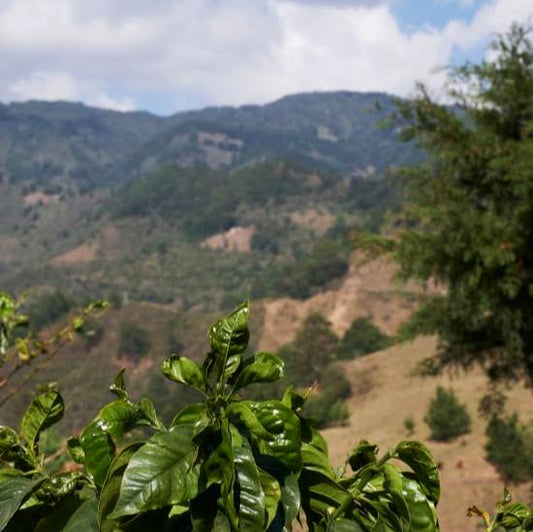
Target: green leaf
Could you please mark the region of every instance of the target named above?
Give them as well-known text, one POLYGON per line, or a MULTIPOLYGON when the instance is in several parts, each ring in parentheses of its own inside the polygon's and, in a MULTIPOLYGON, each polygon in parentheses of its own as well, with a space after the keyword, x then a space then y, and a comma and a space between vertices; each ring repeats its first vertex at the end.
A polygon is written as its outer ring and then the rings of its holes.
POLYGON ((252 409, 251 410, 252 401, 241 401, 237 402, 231 403, 226 407, 225 411, 228 418, 234 425, 244 427, 252 434, 260 438, 270 440, 274 438, 264 427, 261 423, 252 409))
POLYGON ((284 478, 281 486, 281 500, 284 512, 284 531, 289 532, 293 529, 292 524, 297 517, 300 509, 301 499, 298 478, 293 473, 284 478))
MULTIPOLYGON (((51 504, 46 507, 42 507, 46 513, 43 517, 39 519, 39 514, 37 514, 34 520, 34 525, 37 520, 36 526, 32 527, 33 532, 46 532, 63 531, 65 526, 75 511, 79 508, 83 501, 76 495, 69 495, 56 502, 55 504, 51 504)), ((16 520, 18 521, 19 513, 16 520)))
POLYGON ((212 351, 218 354, 214 361, 215 368, 217 379, 220 379, 224 374, 228 359, 234 355, 242 355, 245 351, 248 345, 249 336, 248 323, 248 315, 249 313, 248 302, 245 302, 235 309, 235 310, 212 325, 209 332, 210 345, 212 351))
POLYGON ((348 458, 347 461, 351 467, 354 472, 357 471, 366 465, 372 463, 376 463, 376 456, 379 450, 377 445, 371 444, 365 440, 361 440, 356 447, 352 452, 348 458))
POLYGON ((114 383, 110 386, 109 390, 117 396, 121 400, 127 401, 129 397, 125 387, 124 377, 125 369, 121 369, 114 379, 114 383))
POLYGON ((264 494, 265 508, 267 516, 265 528, 268 528, 275 519, 278 509, 279 502, 281 499, 282 493, 278 480, 262 469, 258 469, 259 477, 264 494))
POLYGON ((171 428, 182 424, 193 425, 193 433, 196 435, 200 434, 203 430, 211 424, 211 420, 208 415, 206 405, 202 403, 196 403, 183 407, 178 413, 171 422, 171 428))
POLYGON ((284 371, 284 363, 282 359, 275 355, 267 353, 259 353, 246 360, 235 382, 234 387, 235 391, 250 384, 257 383, 264 383, 276 381, 283 377, 284 371))
POLYGON ((15 447, 19 445, 19 438, 15 430, 9 427, 5 426, 0 426, 0 456, 5 452, 10 450, 15 447))
POLYGON ((428 498, 418 482, 405 476, 403 479, 403 491, 406 502, 409 508, 410 520, 409 532, 434 532, 439 529, 438 523, 438 519, 434 504, 428 498))
POLYGON ((66 472, 55 475, 43 482, 35 494, 42 500, 50 500, 59 499, 72 493, 86 483, 86 479, 82 473, 75 471, 70 472, 66 472))
POLYGON ((80 464, 85 464, 85 454, 79 438, 75 437, 71 437, 67 439, 67 447, 70 455, 73 461, 80 464))
POLYGON ((408 524, 411 518, 410 515, 409 508, 405 499, 403 491, 403 477, 399 470, 395 466, 388 464, 383 464, 384 484, 384 488, 394 501, 396 512, 400 518, 401 518, 408 524))
POLYGON ((37 487, 43 482, 44 478, 36 479, 31 479, 23 477, 15 477, 0 481, 0 531, 4 530, 13 516, 17 511, 26 497, 37 487))
POLYGON ((142 418, 143 418, 154 428, 161 430, 165 429, 164 425, 158 416, 154 404, 148 397, 143 397, 138 401, 137 405, 142 418))
POLYGON ((300 420, 293 411, 288 408, 280 401, 271 400, 260 402, 250 402, 250 408, 266 431, 270 434, 270 438, 257 437, 256 440, 260 453, 276 459, 286 467, 289 471, 298 472, 301 468, 301 448, 302 442, 300 428, 300 420))
POLYGON ((106 518, 113 510, 119 497, 120 489, 124 472, 133 454, 144 444, 140 443, 135 443, 122 450, 114 459, 109 468, 108 473, 103 486, 98 507, 98 522, 102 532, 113 532, 116 528, 116 521, 106 518))
POLYGON ((197 455, 198 449, 193 440, 193 429, 192 425, 181 424, 170 429, 170 431, 157 433, 144 444, 131 458, 124 474, 118 502, 110 518, 115 519, 122 516, 131 515, 176 504, 180 504, 189 499, 189 493, 186 477, 193 465, 197 455))
POLYGON ((228 357, 224 371, 223 376, 224 378, 228 378, 235 374, 241 365, 242 359, 242 354, 236 354, 228 357))
POLYGON ((352 495, 334 480, 322 473, 304 468, 301 473, 300 478, 300 484, 302 503, 302 507, 305 511, 308 523, 317 522, 324 518, 329 519, 336 509, 344 505, 352 500, 352 495))
POLYGON ((113 459, 115 450, 115 446, 110 436, 105 429, 107 428, 104 422, 100 419, 96 419, 89 424, 83 431, 80 437, 80 441, 85 458, 85 465, 87 470, 92 476, 97 485, 101 486, 105 480, 108 469, 113 459))
POLYGON ((97 521, 97 514, 98 502, 96 498, 93 498, 86 501, 76 510, 67 523, 62 531, 63 532, 99 532, 99 529, 97 521))
POLYGON ((306 399, 306 396, 296 391, 293 387, 288 387, 283 396, 282 401, 286 406, 295 412, 300 411, 305 403, 306 399))
POLYGON ((121 400, 117 400, 105 405, 100 411, 97 417, 98 422, 101 429, 116 438, 123 437, 125 433, 134 428, 140 418, 138 409, 131 403, 121 400))
POLYGON ((399 443, 395 450, 395 455, 413 469, 417 479, 423 487, 426 494, 434 504, 437 504, 440 496, 440 484, 438 466, 427 447, 420 442, 414 441, 404 441, 399 443))
POLYGON ((186 357, 173 355, 163 361, 161 369, 164 376, 173 381, 191 386, 200 391, 205 392, 205 386, 204 379, 201 368, 192 360, 186 357))
POLYGON ((62 418, 64 411, 64 403, 60 394, 54 391, 50 391, 40 395, 30 403, 21 421, 20 432, 22 436, 28 444, 29 449, 33 451, 42 431, 56 423, 62 418))
POLYGON ((239 515, 239 530, 244 532, 251 531, 262 532, 265 528, 265 496, 254 457, 249 444, 244 440, 246 444, 234 450, 234 454, 237 490, 238 496, 237 507, 239 515))

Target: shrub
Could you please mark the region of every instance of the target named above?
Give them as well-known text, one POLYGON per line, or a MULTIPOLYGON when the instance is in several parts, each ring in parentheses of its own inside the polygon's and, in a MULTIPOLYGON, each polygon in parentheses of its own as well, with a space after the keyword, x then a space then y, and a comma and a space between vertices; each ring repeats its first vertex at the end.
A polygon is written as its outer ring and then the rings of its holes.
POLYGON ((414 419, 411 417, 406 417, 403 422, 407 435, 410 436, 414 433, 415 427, 416 425, 414 419))
POLYGON ((302 516, 311 531, 342 530, 439 530, 436 509, 440 491, 438 468, 427 448, 419 442, 404 441, 378 459, 378 448, 362 439, 347 460, 351 473, 336 473, 329 461, 326 441, 301 413, 306 398, 289 388, 280 400, 253 401, 241 399, 241 390, 249 384, 277 381, 283 374, 283 360, 267 352, 245 357, 248 342, 248 308, 245 303, 212 325, 209 332, 210 350, 201 366, 186 357, 172 356, 163 361, 162 372, 169 380, 197 390, 203 399, 178 411, 168 428, 163 424, 151 400, 145 397, 134 403, 126 390, 123 369, 110 387, 116 398, 102 408, 78 436, 68 439, 68 451, 79 466, 67 472, 50 472, 39 441, 41 433, 61 420, 65 407, 61 395, 52 389, 35 398, 26 410, 18 431, 0 426, 0 530, 150 530, 282 532, 291 529, 294 520, 302 516))
POLYGON ((471 420, 465 405, 460 404, 452 389, 447 390, 440 386, 437 389, 436 396, 431 400, 428 411, 424 420, 431 429, 431 438, 438 441, 447 441, 470 431, 471 420))
POLYGON ((123 321, 120 325, 119 332, 119 343, 118 352, 120 356, 125 356, 131 359, 139 359, 148 353, 150 346, 150 338, 148 332, 138 325, 132 322, 123 321))
POLYGON ((505 419, 496 416, 491 419, 486 429, 487 443, 485 447, 488 461, 495 465, 503 478, 507 481, 519 482, 533 479, 533 439, 530 426, 529 430, 520 424, 516 413, 505 419))
POLYGON ((352 359, 389 347, 392 342, 391 338, 385 334, 367 318, 358 318, 352 322, 340 343, 339 352, 339 358, 344 359, 352 359))
POLYGON ((331 329, 331 324, 321 315, 315 312, 308 315, 297 335, 293 343, 282 347, 280 352, 286 361, 287 367, 287 377, 290 383, 299 386, 310 386, 316 381, 321 381, 324 370, 328 364, 337 358, 338 339, 331 329))

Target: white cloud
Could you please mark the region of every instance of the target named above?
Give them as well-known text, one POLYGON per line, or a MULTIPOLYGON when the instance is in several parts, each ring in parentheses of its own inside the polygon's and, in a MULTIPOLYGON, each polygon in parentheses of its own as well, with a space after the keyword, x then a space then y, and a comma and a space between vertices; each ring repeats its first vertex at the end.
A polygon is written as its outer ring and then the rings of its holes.
POLYGON ((28 77, 17 80, 7 87, 7 94, 10 101, 24 101, 34 99, 49 101, 67 100, 72 101, 82 101, 90 105, 98 107, 120 111, 130 111, 136 108, 135 101, 131 98, 115 98, 102 91, 98 83, 80 84, 70 74, 63 72, 37 72, 33 73, 28 77))
POLYGON ((524 20, 533 13, 530 0, 493 0, 482 2, 471 21, 453 20, 441 30, 425 27, 405 34, 397 23, 387 1, 353 0, 158 0, 38 0, 3 0, 0 4, 0 44, 3 60, 0 64, 0 100, 43 99, 72 99, 122 110, 132 109, 145 93, 164 93, 179 108, 181 99, 207 101, 214 104, 236 104, 268 101, 289 93, 314 90, 377 90, 403 94, 411 93, 416 79, 429 80, 434 87, 441 85, 442 75, 431 74, 433 67, 448 64, 453 49, 457 47, 466 52, 482 45, 493 32, 506 30, 513 20, 524 20))

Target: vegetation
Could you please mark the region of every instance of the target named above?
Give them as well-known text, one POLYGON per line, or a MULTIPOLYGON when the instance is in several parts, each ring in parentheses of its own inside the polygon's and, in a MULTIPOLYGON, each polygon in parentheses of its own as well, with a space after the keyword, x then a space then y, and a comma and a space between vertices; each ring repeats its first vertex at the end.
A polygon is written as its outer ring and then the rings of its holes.
POLYGON ((516 413, 505 419, 496 416, 491 419, 486 429, 487 441, 486 447, 487 459, 497 467, 502 476, 506 481, 519 482, 533 479, 533 424, 530 423, 530 427, 522 426, 519 421, 516 413))
POLYGON ((134 360, 141 358, 148 353, 150 346, 150 338, 148 332, 143 328, 135 323, 127 321, 123 321, 120 325, 119 330, 119 334, 118 355, 134 360))
POLYGON ((339 358, 348 360, 387 348, 392 344, 392 339, 384 333, 367 318, 356 318, 352 323, 342 339, 339 348, 339 358))
POLYGON ((533 374, 533 307, 530 302, 533 279, 533 48, 528 29, 514 24, 509 33, 496 39, 491 48, 493 59, 450 70, 450 96, 455 106, 445 107, 434 102, 423 87, 413 101, 400 103, 400 109, 410 125, 404 131, 406 139, 415 139, 431 156, 424 167, 404 172, 409 207, 404 212, 404 229, 395 253, 403 276, 426 282, 432 279, 446 288, 446 292, 432 295, 414 317, 418 332, 439 334, 440 350, 433 364, 438 368, 451 365, 469 367, 476 363, 482 364, 491 379, 531 381, 533 374))
POLYGON ((71 530, 143 530, 156 527, 160 530, 290 530, 294 520, 304 516, 310 530, 352 529, 367 530, 438 530, 438 521, 435 509, 439 496, 438 468, 427 449, 421 443, 405 441, 378 459, 376 446, 362 440, 346 461, 353 473, 338 475, 329 463, 325 441, 300 412, 306 398, 289 388, 281 400, 252 401, 240 399, 239 391, 249 384, 274 381, 283 375, 283 362, 279 357, 265 353, 244 357, 248 342, 248 307, 245 303, 210 327, 210 348, 202 367, 186 357, 172 356, 162 363, 162 372, 169 380, 195 388, 205 399, 180 409, 167 429, 160 420, 151 401, 145 397, 133 403, 124 385, 123 370, 118 374, 111 389, 117 398, 103 407, 79 436, 67 440, 70 457, 81 466, 67 472, 51 473, 39 444, 41 433, 61 420, 65 406, 59 392, 50 389, 33 400, 23 417, 18 432, 8 427, 0 427, 0 530, 54 529, 71 530), (133 441, 126 436, 141 427, 152 433, 145 440, 139 431, 133 441), (389 460, 404 462, 410 472, 389 460))
POLYGON ((438 385, 435 397, 431 401, 426 415, 424 419, 431 430, 431 438, 438 441, 447 441, 470 431, 471 420, 465 405, 460 404, 452 389, 447 390, 438 385))

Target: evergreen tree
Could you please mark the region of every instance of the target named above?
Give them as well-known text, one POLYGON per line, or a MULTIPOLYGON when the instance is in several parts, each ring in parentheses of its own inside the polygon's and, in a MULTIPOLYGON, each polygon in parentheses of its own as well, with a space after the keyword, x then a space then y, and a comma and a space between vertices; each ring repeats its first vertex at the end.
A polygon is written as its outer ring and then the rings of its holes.
POLYGON ((411 322, 416 333, 438 333, 441 347, 433 361, 433 367, 482 365, 492 380, 522 380, 531 384, 533 380, 533 49, 529 30, 515 23, 506 35, 499 35, 492 44, 492 59, 450 70, 448 92, 455 105, 445 107, 435 102, 422 85, 415 100, 399 103, 400 111, 409 124, 404 130, 404 137, 417 140, 430 156, 424 167, 402 171, 408 202, 404 215, 402 235, 395 251, 402 277, 424 281, 435 280, 443 290, 428 298, 411 322))

